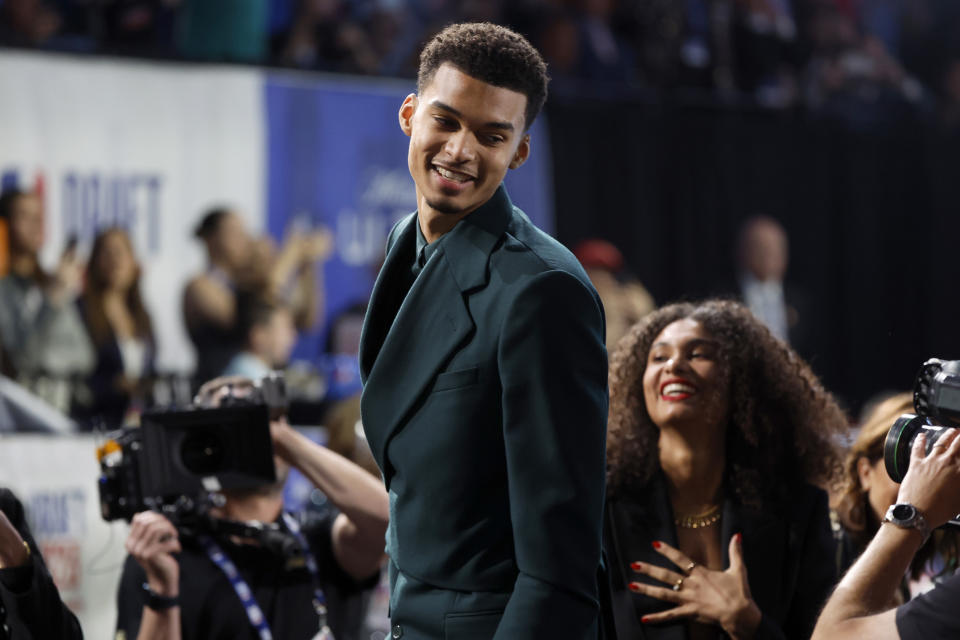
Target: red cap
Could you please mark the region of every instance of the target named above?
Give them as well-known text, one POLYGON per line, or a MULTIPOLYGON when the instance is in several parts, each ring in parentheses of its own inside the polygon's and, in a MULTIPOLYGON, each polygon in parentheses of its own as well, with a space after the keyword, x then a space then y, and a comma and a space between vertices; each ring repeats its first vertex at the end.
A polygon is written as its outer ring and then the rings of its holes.
POLYGON ((623 267, 624 261, 622 253, 612 244, 602 239, 593 238, 582 241, 574 248, 573 253, 585 268, 595 268, 604 269, 617 274, 623 267))

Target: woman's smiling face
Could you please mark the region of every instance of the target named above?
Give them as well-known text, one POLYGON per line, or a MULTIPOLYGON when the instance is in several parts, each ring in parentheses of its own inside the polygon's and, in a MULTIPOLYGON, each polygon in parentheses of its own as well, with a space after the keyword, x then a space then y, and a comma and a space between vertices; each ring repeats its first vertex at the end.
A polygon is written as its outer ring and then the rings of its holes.
POLYGON ((666 326, 654 340, 649 352, 643 379, 643 390, 646 407, 652 421, 660 428, 673 424, 696 423, 706 426, 720 426, 727 420, 729 408, 729 376, 721 358, 720 343, 698 322, 687 317, 666 326))

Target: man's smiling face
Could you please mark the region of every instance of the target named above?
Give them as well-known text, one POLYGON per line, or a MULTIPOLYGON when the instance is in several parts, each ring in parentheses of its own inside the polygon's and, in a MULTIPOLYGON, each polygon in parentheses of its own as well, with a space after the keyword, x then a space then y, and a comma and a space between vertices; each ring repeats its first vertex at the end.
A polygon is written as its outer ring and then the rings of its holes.
POLYGON ((492 85, 467 75, 451 64, 445 62, 436 71, 432 79, 419 96, 412 94, 405 99, 399 113, 401 129, 409 136, 408 166, 417 188, 418 209, 423 213, 435 212, 462 217, 477 209, 491 197, 503 179, 508 168, 518 168, 529 155, 529 136, 524 131, 524 121, 527 98, 522 93, 492 85))

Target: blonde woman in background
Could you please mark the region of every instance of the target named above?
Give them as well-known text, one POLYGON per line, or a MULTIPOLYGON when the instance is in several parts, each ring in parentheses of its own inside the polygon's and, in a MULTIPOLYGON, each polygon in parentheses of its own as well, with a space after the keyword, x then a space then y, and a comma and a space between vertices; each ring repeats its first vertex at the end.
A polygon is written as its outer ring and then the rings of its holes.
MULTIPOLYGON (((884 445, 888 431, 898 416, 905 413, 914 413, 912 393, 905 392, 893 395, 879 403, 869 412, 845 458, 843 491, 836 499, 835 516, 838 541, 838 573, 845 572, 875 535, 889 506, 895 503, 900 485, 890 478, 884 465, 884 445)), ((934 581, 953 574, 957 565, 957 535, 953 529, 937 530, 916 555, 892 605, 898 605, 933 587, 934 581)))

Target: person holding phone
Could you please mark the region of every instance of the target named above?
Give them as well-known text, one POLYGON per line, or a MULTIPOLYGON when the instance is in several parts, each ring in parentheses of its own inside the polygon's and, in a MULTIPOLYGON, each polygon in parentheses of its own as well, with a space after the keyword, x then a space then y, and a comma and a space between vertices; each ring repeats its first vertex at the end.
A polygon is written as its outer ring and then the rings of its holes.
POLYGON ((0 196, 0 216, 7 221, 9 229, 8 239, 9 271, 0 281, 0 342, 7 357, 5 371, 23 380, 42 375, 65 377, 87 374, 94 366, 94 353, 82 320, 74 303, 82 285, 83 264, 77 255, 75 241, 69 244, 52 273, 46 272, 39 263, 39 255, 45 241, 44 215, 40 199, 35 193, 11 190, 0 196))

